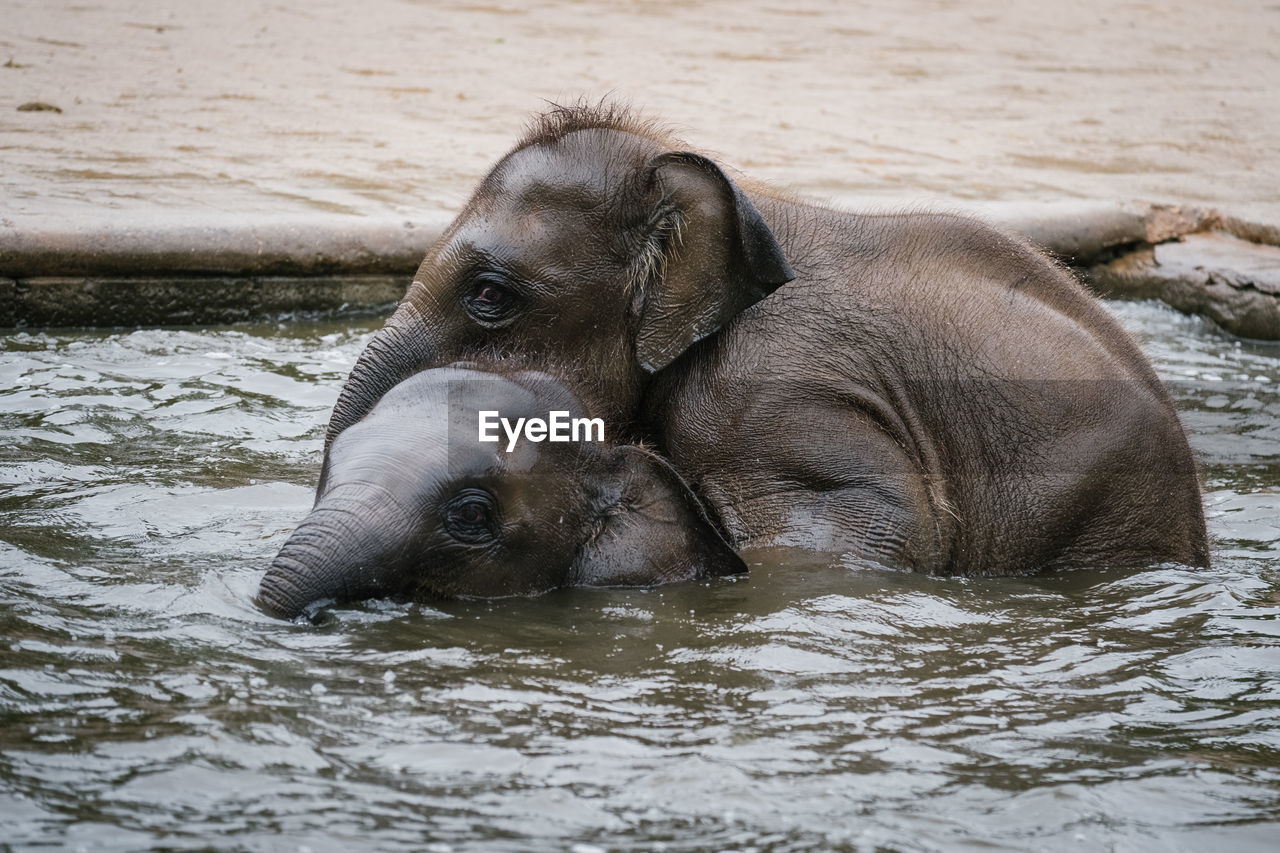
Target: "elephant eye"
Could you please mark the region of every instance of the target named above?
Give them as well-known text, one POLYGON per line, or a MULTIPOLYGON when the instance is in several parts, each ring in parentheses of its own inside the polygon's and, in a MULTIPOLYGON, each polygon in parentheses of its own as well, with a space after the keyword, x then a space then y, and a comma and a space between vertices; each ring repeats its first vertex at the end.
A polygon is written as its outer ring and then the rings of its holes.
POLYGON ((502 277, 492 273, 483 273, 476 276, 463 298, 464 307, 473 318, 482 324, 489 325, 500 323, 513 315, 520 298, 502 277))
POLYGON ((486 492, 478 489, 468 489, 461 492, 450 500, 443 509, 443 523, 448 533, 460 541, 468 543, 482 543, 491 541, 497 537, 497 508, 493 497, 486 492))

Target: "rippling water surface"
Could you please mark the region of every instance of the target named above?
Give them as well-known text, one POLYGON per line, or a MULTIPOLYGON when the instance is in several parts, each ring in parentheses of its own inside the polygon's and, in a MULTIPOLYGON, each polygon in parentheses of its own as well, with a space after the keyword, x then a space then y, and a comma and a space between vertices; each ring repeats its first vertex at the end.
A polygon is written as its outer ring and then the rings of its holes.
POLYGON ((287 624, 262 616, 250 602, 261 572, 310 504, 327 413, 351 364, 377 322, 98 333, 10 333, 0 336, 0 649, 0 847, 443 850, 1160 849, 1275 849, 1280 817, 1280 347, 1235 341, 1202 322, 1150 304, 1113 304, 1171 382, 1202 465, 1216 563, 1213 569, 1093 570, 1033 579, 939 579, 755 552, 749 577, 647 591, 566 591, 537 599, 433 606, 374 603, 330 613, 319 626, 287 624))

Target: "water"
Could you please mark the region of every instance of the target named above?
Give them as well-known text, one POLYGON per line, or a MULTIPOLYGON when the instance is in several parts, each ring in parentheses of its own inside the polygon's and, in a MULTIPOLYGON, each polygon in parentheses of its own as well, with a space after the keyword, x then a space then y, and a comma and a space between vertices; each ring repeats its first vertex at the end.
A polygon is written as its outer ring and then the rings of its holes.
POLYGON ((284 220, 328 212, 390 218, 457 211, 482 175, 515 141, 526 118, 552 102, 611 93, 671 123, 688 143, 755 177, 855 206, 964 200, 1133 199, 1219 206, 1265 222, 1280 222, 1280 112, 1275 106, 1280 67, 1280 5, 1273 0, 1221 0, 1207 16, 1202 0, 1030 2, 920 0, 868 3, 814 0, 798 5, 765 0, 688 0, 682 3, 531 0, 396 0, 192 3, 187 0, 3 0, 0 30, 0 228, 66 227, 69 219, 168 214, 185 221, 195 213, 265 214, 284 220), (29 100, 51 103, 63 112, 16 112, 29 100))
POLYGON ((750 576, 652 591, 564 591, 533 600, 438 605, 374 603, 332 612, 318 627, 268 620, 250 602, 264 567, 310 504, 328 407, 377 320, 218 329, 0 335, 0 626, 0 848, 326 850, 597 850, 1274 849, 1280 814, 1280 346, 1239 342, 1156 304, 1113 304, 1173 386, 1202 465, 1216 563, 1212 570, 1088 571, 1035 579, 941 579, 753 553, 750 576))

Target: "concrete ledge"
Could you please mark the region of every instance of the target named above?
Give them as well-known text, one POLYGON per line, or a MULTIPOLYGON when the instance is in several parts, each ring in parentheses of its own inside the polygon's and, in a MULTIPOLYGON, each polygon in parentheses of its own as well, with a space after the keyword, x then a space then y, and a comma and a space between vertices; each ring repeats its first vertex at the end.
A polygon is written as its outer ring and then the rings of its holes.
MULTIPOLYGON (((1156 244, 1212 228, 1223 228, 1224 216, 1215 209, 1191 206, 1153 204, 1142 202, 1071 202, 987 204, 979 207, 978 212, 1000 225, 1024 236, 1042 248, 1072 265, 1085 266, 1096 262, 1119 249, 1142 244, 1156 244)), ((1247 224, 1234 220, 1241 228, 1247 224)))
MULTIPOLYGON (((0 326, 82 326, 200 324, 259 319, 296 311, 365 311, 391 305, 402 296, 424 254, 448 224, 445 216, 408 221, 319 214, 287 221, 220 214, 200 216, 105 217, 81 221, 0 221, 0 326)), ((1080 270, 1085 279, 1106 295, 1162 299, 1181 310, 1207 315, 1235 334, 1280 340, 1280 226, 1248 222, 1209 208, 1149 203, 1073 202, 955 205, 948 209, 976 214, 1025 237, 1080 270)))
POLYGON ((265 319, 291 312, 356 312, 388 308, 401 298, 424 254, 448 222, 442 217, 412 221, 338 216, 317 216, 286 221, 223 214, 175 217, 104 217, 100 219, 0 223, 0 327, 35 326, 189 325, 265 319))
POLYGON ((230 215, 114 216, 107 212, 99 219, 0 223, 0 277, 19 279, 41 276, 120 276, 141 277, 170 274, 287 276, 389 274, 411 273, 447 223, 447 219, 387 220, 331 215, 280 221, 274 218, 230 215))
POLYGON ((1060 258, 1071 263, 1087 262, 1116 246, 1130 244, 1146 240, 1148 211, 1145 206, 1102 203, 1061 202, 1046 204, 1014 204, 992 205, 982 212, 995 223, 1021 235, 1060 258))
POLYGON ((16 297, 17 283, 10 279, 0 278, 0 327, 15 325, 15 320, 18 315, 16 307, 16 297))
POLYGON ((1205 315, 1231 333, 1252 338, 1280 340, 1280 248, 1248 241, 1220 232, 1187 235, 1179 241, 1163 243, 1126 254, 1108 263, 1095 266, 1089 270, 1088 280, 1103 295, 1161 299, 1181 311, 1205 315))
MULTIPOLYGON (((1064 200, 1048 202, 1011 202, 943 203, 908 208, 915 210, 936 210, 977 216, 1025 237, 1065 262, 1075 266, 1086 266, 1114 253, 1118 249, 1144 243, 1157 243, 1212 228, 1235 232, 1238 227, 1244 239, 1257 239, 1242 232, 1266 233, 1266 227, 1225 216, 1217 209, 1197 206, 1159 204, 1137 201, 1064 200)), ((857 198, 837 198, 838 207, 852 211, 895 212, 902 208, 860 204, 857 198)))
POLYGON ((359 275, 352 276, 272 277, 241 278, 160 276, 143 278, 81 277, 36 277, 15 282, 0 280, 0 325, 48 327, 85 326, 218 324, 270 318, 298 310, 325 313, 389 310, 403 296, 409 281, 409 276, 359 275))

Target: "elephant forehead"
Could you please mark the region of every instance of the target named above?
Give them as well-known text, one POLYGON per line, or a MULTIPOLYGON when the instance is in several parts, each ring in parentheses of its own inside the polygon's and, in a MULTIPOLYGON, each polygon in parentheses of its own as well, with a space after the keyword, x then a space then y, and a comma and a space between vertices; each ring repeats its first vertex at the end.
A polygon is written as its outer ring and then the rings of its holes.
POLYGON ((563 210, 541 207, 516 207, 511 210, 497 210, 475 217, 456 232, 454 249, 464 253, 469 249, 478 250, 499 261, 531 260, 549 252, 552 256, 568 251, 579 250, 583 244, 597 240, 592 228, 593 220, 590 213, 575 209, 563 210))
POLYGON ((575 416, 581 414, 582 404, 563 382, 552 374, 531 368, 518 361, 499 366, 514 371, 510 377, 487 369, 494 366, 484 363, 461 362, 451 366, 428 369, 415 374, 388 391, 367 417, 370 421, 416 422, 428 431, 432 429, 465 433, 469 424, 472 435, 476 433, 478 413, 484 410, 499 410, 504 417, 516 418, 543 417, 552 409, 566 409, 575 416))
POLYGON ((331 478, 380 476, 400 482, 420 481, 422 489, 429 480, 439 483, 466 478, 500 478, 529 475, 542 481, 573 479, 583 447, 573 442, 529 441, 524 425, 536 419, 543 423, 543 439, 553 412, 563 419, 582 416, 582 406, 558 378, 538 371, 520 370, 511 378, 489 371, 459 365, 422 371, 392 388, 365 418, 339 435, 330 450, 331 478))
POLYGON ((503 163, 489 181, 489 197, 495 209, 504 209, 516 215, 544 210, 591 212, 607 202, 619 186, 622 170, 611 166, 607 159, 596 156, 585 156, 558 146, 536 146, 516 152, 503 163))
POLYGON ((468 366, 457 365, 423 370, 404 380, 387 392, 369 414, 372 419, 387 418, 402 419, 411 418, 426 425, 437 423, 440 429, 448 429, 456 416, 460 417, 468 410, 498 406, 518 408, 534 408, 538 402, 533 391, 500 374, 468 366))
POLYGON ((445 254, 454 261, 448 272, 433 282, 435 288, 447 291, 454 286, 452 271, 479 263, 481 267, 495 266, 517 276, 536 292, 555 292, 566 282, 582 277, 586 271, 593 271, 602 259, 612 258, 617 254, 615 230, 605 226, 597 212, 540 208, 514 212, 498 210, 472 216, 455 231, 445 254))
MULTIPOLYGON (((447 430, 444 417, 432 419, 379 417, 366 419, 346 430, 335 439, 328 456, 328 481, 330 489, 357 483, 376 484, 386 493, 407 506, 431 501, 459 481, 496 480, 504 477, 510 464, 494 444, 481 444, 476 439, 474 419, 469 432, 447 430)), ((530 468, 534 462, 520 457, 518 463, 530 468)))
POLYGON ((512 418, 536 416, 539 412, 546 414, 547 395, 538 387, 528 388, 504 377, 477 371, 459 371, 448 382, 448 431, 477 437, 479 413, 483 411, 498 411, 502 417, 512 418))

